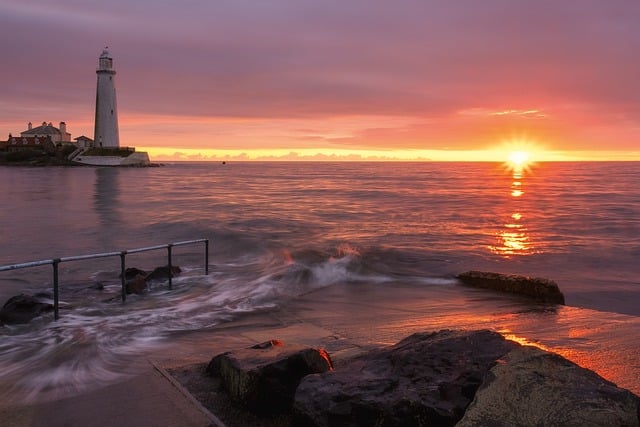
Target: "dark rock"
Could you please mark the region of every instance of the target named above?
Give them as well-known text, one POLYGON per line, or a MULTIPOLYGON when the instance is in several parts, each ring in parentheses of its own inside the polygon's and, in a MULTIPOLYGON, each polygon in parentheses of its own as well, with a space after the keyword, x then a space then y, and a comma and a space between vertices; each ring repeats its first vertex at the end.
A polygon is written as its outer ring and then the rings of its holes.
POLYGON ((53 304, 48 294, 40 294, 32 295, 20 294, 9 299, 0 310, 0 322, 8 324, 18 324, 27 323, 34 318, 39 316, 44 313, 53 310, 53 304))
POLYGON ((141 294, 145 291, 147 286, 146 281, 146 275, 141 274, 127 280, 125 284, 125 290, 127 294, 141 294))
POLYGON ((41 301, 42 302, 48 302, 52 303, 53 299, 53 297, 50 293, 46 292, 38 292, 34 294, 33 293, 33 297, 41 301))
POLYGON ((263 342, 250 347, 252 349, 269 349, 275 347, 280 347, 285 346, 283 342, 279 340, 268 340, 270 341, 263 342))
POLYGON ((146 276, 148 273, 145 271, 138 268, 132 267, 125 269, 125 279, 128 280, 133 279, 138 276, 143 275, 141 276, 146 276))
POLYGON ((96 290, 101 291, 105 289, 104 283, 100 282, 96 282, 88 287, 88 289, 96 290))
POLYGON ((639 426, 640 399, 628 391, 617 387, 591 371, 581 367, 555 354, 544 351, 534 347, 526 346, 514 350, 503 357, 499 364, 492 368, 461 421, 457 427, 488 426, 543 426, 547 425, 562 426, 639 426))
POLYGON ((518 294, 527 296, 541 302, 560 304, 564 305, 564 296, 555 282, 544 278, 533 278, 526 276, 502 274, 498 273, 474 271, 469 271, 456 276, 460 281, 467 285, 504 292, 518 294))
POLYGON ((128 268, 125 271, 125 290, 127 294, 142 294, 147 288, 147 283, 154 281, 164 280, 175 277, 181 272, 181 268, 177 266, 172 266, 171 269, 167 266, 156 267, 151 273, 134 267, 128 268))
POLYGON ((179 274, 181 272, 181 268, 177 266, 171 266, 171 268, 168 266, 156 267, 151 273, 145 276, 145 281, 162 280, 172 278, 179 274))
POLYGON ((484 376, 500 357, 520 345, 503 338, 500 334, 486 330, 480 331, 445 331, 413 334, 391 347, 371 352, 347 361, 335 371, 304 377, 296 391, 293 409, 294 424, 309 426, 360 426, 369 425, 390 426, 433 425, 452 426, 461 419, 467 406, 471 401, 484 376))
POLYGON ((274 415, 290 410, 296 388, 303 377, 310 374, 325 372, 333 368, 328 354, 324 350, 298 346, 287 346, 276 340, 272 341, 246 349, 224 353, 213 358, 206 369, 208 373, 220 377, 222 385, 230 396, 234 400, 255 413, 263 415, 274 415))

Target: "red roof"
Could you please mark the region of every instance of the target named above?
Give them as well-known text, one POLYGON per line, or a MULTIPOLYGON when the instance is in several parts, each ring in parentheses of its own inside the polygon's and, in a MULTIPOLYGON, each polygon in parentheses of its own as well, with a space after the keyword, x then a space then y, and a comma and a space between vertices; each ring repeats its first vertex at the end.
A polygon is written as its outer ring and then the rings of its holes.
POLYGON ((10 149, 11 147, 22 148, 42 148, 46 146, 52 146, 53 144, 50 136, 42 137, 22 137, 24 136, 16 137, 11 136, 6 142, 6 146, 10 149))

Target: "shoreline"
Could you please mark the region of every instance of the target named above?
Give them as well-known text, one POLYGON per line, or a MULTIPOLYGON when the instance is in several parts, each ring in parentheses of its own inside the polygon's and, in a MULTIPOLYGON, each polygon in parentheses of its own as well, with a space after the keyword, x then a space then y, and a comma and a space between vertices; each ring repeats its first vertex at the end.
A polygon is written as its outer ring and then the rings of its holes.
MULTIPOLYGON (((351 284, 318 289, 288 300, 275 310, 251 313, 206 329, 171 333, 162 348, 153 353, 139 356, 142 363, 134 375, 109 384, 100 384, 89 390, 43 402, 0 404, 0 413, 8 420, 19 419, 25 412, 34 419, 41 419, 44 425, 64 425, 71 419, 78 421, 90 420, 96 425, 113 425, 113 419, 130 426, 139 423, 149 407, 148 420, 151 426, 165 412, 156 408, 169 404, 164 400, 171 392, 172 405, 177 405, 176 391, 181 395, 180 411, 186 410, 190 415, 178 414, 184 421, 183 425, 211 425, 212 421, 192 399, 199 399, 202 406, 204 380, 197 369, 220 353, 249 346, 273 339, 279 339, 286 343, 325 348, 336 363, 366 351, 394 344, 412 333, 452 329, 492 329, 519 343, 534 345, 559 354, 583 367, 593 370, 606 379, 636 394, 640 394, 640 368, 633 358, 640 352, 640 343, 628 341, 640 331, 640 319, 621 315, 603 317, 597 329, 584 326, 592 325, 598 312, 574 307, 542 305, 511 296, 483 290, 467 289, 462 294, 457 312, 445 314, 438 309, 439 301, 421 299, 420 289, 400 286, 386 286, 351 284), (130 389, 138 390, 155 381, 156 392, 136 395, 136 405, 131 404, 130 389), (192 397, 186 396, 166 377, 161 385, 156 378, 162 370, 167 371, 192 397), (95 411, 101 413, 102 424, 95 424, 95 411), (475 304, 471 312, 464 309, 471 303, 475 304), (78 400, 85 402, 78 407, 78 400)), ((217 417, 224 416, 223 411, 233 414, 238 408, 222 406, 225 400, 213 399, 206 407, 217 417)))
POLYGON ((177 331, 165 336, 162 340, 169 360, 177 346, 183 364, 208 362, 216 351, 227 351, 219 343, 238 348, 274 339, 290 343, 322 347, 331 352, 392 345, 414 332, 430 332, 445 329, 489 329, 521 344, 532 345, 557 353, 581 366, 595 371, 607 380, 640 395, 640 366, 633 360, 633 356, 640 353, 640 340, 628 339, 640 333, 640 317, 579 307, 541 303, 522 296, 460 285, 446 286, 424 292, 421 288, 404 284, 347 283, 314 289, 301 295, 282 300, 276 308, 241 314, 232 319, 206 328, 177 331))

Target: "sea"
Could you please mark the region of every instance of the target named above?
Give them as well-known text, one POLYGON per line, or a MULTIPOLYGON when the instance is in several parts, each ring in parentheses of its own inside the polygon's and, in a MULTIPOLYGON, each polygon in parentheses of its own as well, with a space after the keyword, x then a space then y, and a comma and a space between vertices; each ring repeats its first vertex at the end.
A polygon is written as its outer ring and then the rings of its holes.
MULTIPOLYGON (((52 390, 72 393, 122 377, 124 361, 142 356, 184 333, 215 327, 255 313, 279 309, 293 299, 311 292, 319 300, 342 288, 356 287, 361 293, 398 289, 410 290, 412 297, 431 302, 430 317, 489 327, 515 321, 519 339, 542 343, 586 364, 614 382, 640 394, 640 172, 640 162, 546 162, 514 167, 504 163, 464 162, 227 162, 176 162, 148 168, 68 167, 0 167, 0 266, 65 257, 127 251, 126 265, 148 270, 167 264, 167 249, 136 253, 135 249, 208 238, 208 260, 202 242, 172 248, 172 263, 183 269, 170 288, 166 282, 153 283, 143 295, 128 295, 125 305, 120 301, 119 256, 64 262, 59 265, 60 320, 53 321, 51 312, 24 325, 0 325, 0 396, 34 401, 52 390), (467 292, 455 276, 470 269, 547 278, 556 282, 565 296, 567 306, 550 315, 520 314, 514 302, 512 316, 506 316, 504 302, 496 296, 495 309, 501 315, 487 318, 487 301, 481 309, 456 295, 467 292), (549 315, 563 328, 564 333, 549 329, 549 315)), ((52 266, 46 265, 0 272, 0 303, 19 293, 52 293, 52 266)), ((358 298, 347 292, 343 298, 358 298)))

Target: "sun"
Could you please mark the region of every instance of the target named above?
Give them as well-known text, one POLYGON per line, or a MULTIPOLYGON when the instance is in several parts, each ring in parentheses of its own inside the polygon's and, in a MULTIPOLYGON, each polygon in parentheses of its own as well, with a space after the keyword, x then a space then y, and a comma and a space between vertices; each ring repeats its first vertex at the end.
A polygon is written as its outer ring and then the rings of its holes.
POLYGON ((519 167, 521 168, 527 165, 531 158, 531 154, 527 151, 518 150, 509 152, 508 161, 513 167, 519 167))
POLYGON ((525 136, 520 137, 514 137, 503 140, 501 146, 496 153, 507 170, 520 175, 529 173, 541 156, 543 151, 540 145, 534 140, 525 136))
POLYGON ((532 154, 530 151, 522 150, 518 149, 509 152, 507 159, 505 161, 505 167, 513 174, 514 178, 521 178, 525 173, 529 173, 533 165, 532 154))

